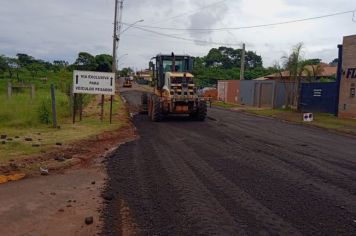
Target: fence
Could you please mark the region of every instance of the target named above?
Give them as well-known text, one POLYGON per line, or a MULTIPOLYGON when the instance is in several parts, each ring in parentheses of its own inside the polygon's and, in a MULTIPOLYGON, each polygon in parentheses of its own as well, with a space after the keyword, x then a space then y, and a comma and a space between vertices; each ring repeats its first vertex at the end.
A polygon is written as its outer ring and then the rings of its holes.
POLYGON ((16 89, 30 89, 31 93, 31 98, 34 99, 35 97, 35 85, 33 84, 29 84, 13 85, 10 81, 8 84, 8 98, 11 98, 13 93, 13 90, 16 89))
POLYGON ((303 112, 317 112, 326 113, 337 114, 338 100, 337 95, 338 97, 338 87, 336 82, 332 82, 330 83, 303 83, 301 89, 301 107, 303 112))
POLYGON ((246 80, 240 82, 240 104, 257 107, 274 108, 282 108, 282 107, 295 104, 294 99, 297 91, 297 87, 295 83, 291 82, 268 81, 246 80))

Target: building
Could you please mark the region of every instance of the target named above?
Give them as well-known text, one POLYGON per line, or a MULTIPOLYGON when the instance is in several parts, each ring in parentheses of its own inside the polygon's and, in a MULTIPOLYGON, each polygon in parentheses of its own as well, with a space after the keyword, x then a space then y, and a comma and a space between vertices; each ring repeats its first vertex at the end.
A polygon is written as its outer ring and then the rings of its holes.
POLYGON ((140 71, 139 70, 136 74, 136 76, 140 79, 147 81, 152 81, 152 71, 148 69, 140 71))
MULTIPOLYGON (((302 74, 301 75, 301 79, 302 81, 306 81, 310 80, 317 81, 321 79, 322 78, 336 78, 337 71, 337 67, 335 66, 329 66, 331 65, 324 63, 320 63, 322 64, 315 65, 311 65, 305 66, 305 67, 302 74)), ((256 79, 254 79, 258 81, 273 80, 291 80, 291 76, 289 71, 283 71, 280 73, 276 73, 262 77, 256 79)))
POLYGON ((340 92, 339 99, 338 116, 342 118, 356 118, 356 99, 355 95, 356 83, 356 35, 351 35, 353 36, 348 36, 344 37, 343 41, 342 50, 342 70, 340 82, 340 92))

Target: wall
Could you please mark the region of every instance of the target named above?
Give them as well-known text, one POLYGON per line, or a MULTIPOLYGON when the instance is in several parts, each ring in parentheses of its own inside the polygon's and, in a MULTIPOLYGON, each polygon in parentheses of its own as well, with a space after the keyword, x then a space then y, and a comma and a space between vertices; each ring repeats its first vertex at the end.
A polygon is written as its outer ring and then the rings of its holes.
POLYGON ((218 100, 228 103, 239 103, 240 97, 240 81, 238 80, 219 80, 218 83, 218 100))
POLYGON ((301 108, 303 112, 318 112, 325 113, 336 114, 337 108, 338 85, 336 82, 322 83, 315 82, 313 83, 302 83, 301 94, 301 108))
POLYGON ((240 104, 249 106, 253 106, 254 104, 254 89, 256 82, 257 81, 249 80, 244 80, 240 81, 240 104))
POLYGON ((275 95, 274 97, 275 89, 275 81, 265 81, 249 80, 245 80, 240 82, 240 103, 243 105, 261 107, 268 107, 273 108, 274 101, 275 95))
POLYGON ((352 96, 351 92, 356 90, 356 35, 351 35, 353 36, 348 36, 344 37, 343 44, 343 58, 342 71, 343 71, 340 85, 339 110, 339 117, 344 118, 356 118, 356 96, 352 96))
POLYGON ((291 102, 293 101, 293 97, 297 90, 295 83, 289 82, 279 82, 272 80, 265 81, 251 80, 245 80, 240 82, 240 104, 250 106, 261 107, 280 108, 284 107, 287 103, 288 97, 291 102))

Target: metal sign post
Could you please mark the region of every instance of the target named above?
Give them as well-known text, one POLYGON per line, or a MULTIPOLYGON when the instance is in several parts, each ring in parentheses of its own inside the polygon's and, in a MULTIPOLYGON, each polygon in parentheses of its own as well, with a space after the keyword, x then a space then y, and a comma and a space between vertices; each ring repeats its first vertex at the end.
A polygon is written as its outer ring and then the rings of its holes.
POLYGON ((110 124, 112 124, 112 118, 113 104, 113 100, 114 96, 111 96, 110 103, 110 124))
POLYGON ((101 97, 101 121, 103 121, 104 117, 104 107, 105 99, 103 94, 101 97))

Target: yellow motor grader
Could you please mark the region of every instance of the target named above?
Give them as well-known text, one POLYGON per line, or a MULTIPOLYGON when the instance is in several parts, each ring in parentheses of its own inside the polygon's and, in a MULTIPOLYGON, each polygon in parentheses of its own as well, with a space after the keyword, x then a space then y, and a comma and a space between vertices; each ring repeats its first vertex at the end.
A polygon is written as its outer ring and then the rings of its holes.
POLYGON ((126 88, 132 88, 132 82, 130 78, 131 77, 128 77, 124 78, 124 80, 123 87, 126 88))
POLYGON ((175 55, 173 53, 170 55, 158 55, 150 60, 150 68, 153 72, 154 88, 154 94, 143 94, 142 99, 142 106, 144 110, 146 110, 151 120, 157 122, 162 120, 166 116, 172 114, 187 114, 193 119, 201 121, 204 121, 207 114, 207 104, 203 97, 198 96, 197 88, 194 83, 194 78, 192 74, 194 58, 186 55, 175 55))

